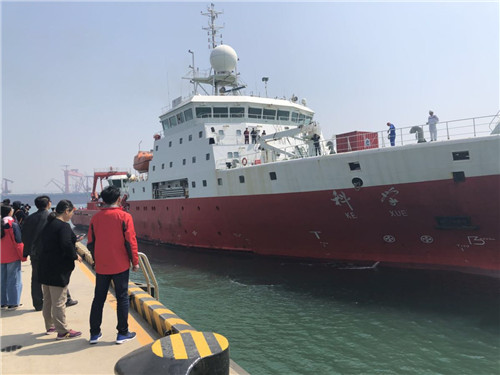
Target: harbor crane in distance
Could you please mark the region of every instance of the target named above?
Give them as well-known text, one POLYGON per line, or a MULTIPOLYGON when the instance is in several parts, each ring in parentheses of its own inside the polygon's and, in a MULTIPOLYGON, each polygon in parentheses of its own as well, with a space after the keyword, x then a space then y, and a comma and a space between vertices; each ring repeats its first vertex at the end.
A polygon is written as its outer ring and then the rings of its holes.
POLYGON ((2 178, 2 195, 5 195, 11 193, 11 191, 8 187, 8 183, 14 183, 14 181, 6 178, 2 178))

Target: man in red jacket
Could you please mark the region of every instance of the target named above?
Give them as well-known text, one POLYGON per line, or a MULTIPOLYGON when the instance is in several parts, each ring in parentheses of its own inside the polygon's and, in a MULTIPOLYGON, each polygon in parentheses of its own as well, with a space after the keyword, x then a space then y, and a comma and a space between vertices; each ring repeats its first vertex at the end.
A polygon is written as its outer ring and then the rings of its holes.
POLYGON ((138 248, 134 226, 131 215, 121 209, 120 189, 114 186, 108 186, 101 193, 101 197, 107 206, 92 217, 88 234, 88 241, 87 246, 91 252, 94 259, 96 278, 95 292, 90 315, 90 344, 95 344, 102 337, 101 328, 103 307, 105 302, 111 280, 114 282, 117 304, 117 317, 118 323, 116 327, 118 331, 116 343, 121 344, 134 338, 137 333, 128 331, 128 316, 129 304, 128 289, 130 264, 132 264, 132 271, 139 270, 138 248))

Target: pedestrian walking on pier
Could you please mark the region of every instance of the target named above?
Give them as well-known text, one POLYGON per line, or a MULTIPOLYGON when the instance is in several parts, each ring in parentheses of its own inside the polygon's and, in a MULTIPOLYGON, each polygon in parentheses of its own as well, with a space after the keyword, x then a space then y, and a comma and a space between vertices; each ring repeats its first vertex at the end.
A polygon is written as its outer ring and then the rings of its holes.
POLYGON ((427 123, 429 126, 430 135, 431 141, 436 141, 437 139, 437 123, 439 122, 439 118, 435 115, 434 114, 432 110, 430 112, 429 110, 429 115, 427 123))
POLYGON ((82 261, 81 257, 77 254, 75 245, 77 240, 76 236, 70 226, 69 222, 74 213, 75 208, 70 200, 61 200, 57 205, 55 211, 48 216, 47 223, 41 232, 42 242, 42 250, 39 258, 38 281, 42 284, 43 298, 43 315, 47 334, 57 332, 57 341, 81 336, 82 332, 68 329, 65 312, 68 286, 71 274, 75 267, 75 260, 82 261))
POLYGON ((388 138, 390 141, 391 146, 395 146, 396 130, 395 126, 391 123, 389 122, 388 121, 387 126, 389 126, 388 133, 388 138))
POLYGON ((1 204, 1 250, 0 254, 1 272, 1 309, 14 310, 20 306, 20 300, 22 289, 21 266, 21 262, 26 260, 23 256, 23 245, 21 237, 21 232, 19 226, 13 217, 14 211, 12 206, 1 204))
POLYGON ((131 215, 120 207, 121 202, 120 189, 114 186, 108 186, 101 193, 101 197, 106 206, 93 216, 90 222, 87 247, 91 252, 94 261, 96 276, 95 290, 90 315, 90 344, 96 344, 102 336, 101 328, 103 308, 105 303, 111 281, 113 280, 117 302, 117 327, 118 332, 116 341, 117 345, 133 339, 137 333, 128 331, 128 322, 129 300, 128 294, 129 272, 131 264, 133 272, 139 270, 138 248, 135 230, 131 215))

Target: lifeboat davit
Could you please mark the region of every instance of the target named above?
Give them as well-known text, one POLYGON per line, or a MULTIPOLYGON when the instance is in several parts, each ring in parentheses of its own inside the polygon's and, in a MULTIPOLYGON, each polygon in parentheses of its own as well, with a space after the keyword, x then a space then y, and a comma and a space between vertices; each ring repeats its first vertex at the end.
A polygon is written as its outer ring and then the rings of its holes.
POLYGON ((134 169, 141 173, 147 172, 149 168, 149 164, 153 157, 153 155, 151 152, 143 151, 139 151, 134 157, 134 161, 133 165, 134 169))

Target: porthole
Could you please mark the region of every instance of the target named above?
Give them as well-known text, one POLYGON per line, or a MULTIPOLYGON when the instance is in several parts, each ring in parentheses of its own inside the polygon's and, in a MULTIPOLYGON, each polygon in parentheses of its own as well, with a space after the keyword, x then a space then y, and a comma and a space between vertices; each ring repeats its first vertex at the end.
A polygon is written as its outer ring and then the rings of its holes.
POLYGON ((356 177, 352 179, 352 183, 355 188, 359 188, 363 186, 363 182, 361 178, 356 177))

